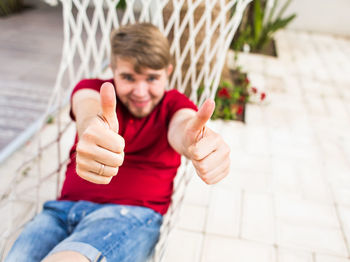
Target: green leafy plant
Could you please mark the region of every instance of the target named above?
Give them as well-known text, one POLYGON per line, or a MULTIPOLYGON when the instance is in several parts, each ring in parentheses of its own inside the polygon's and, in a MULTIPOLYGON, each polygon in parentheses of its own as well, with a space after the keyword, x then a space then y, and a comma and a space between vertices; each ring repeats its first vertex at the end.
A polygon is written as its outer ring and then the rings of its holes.
POLYGON ((244 111, 244 104, 249 98, 247 91, 247 84, 239 85, 234 85, 228 82, 222 82, 218 89, 215 97, 215 101, 216 105, 215 110, 212 116, 212 120, 213 119, 236 120, 243 117, 244 111))
POLYGON ((278 0, 274 0, 272 7, 268 8, 267 4, 267 0, 253 0, 248 7, 245 14, 241 24, 234 39, 232 43, 232 49, 239 51, 243 50, 245 45, 248 45, 251 51, 254 52, 261 51, 265 47, 267 43, 271 41, 274 33, 279 30, 286 27, 296 16, 296 14, 292 14, 284 18, 283 17, 284 14, 291 2, 291 0, 286 0, 281 8, 277 13, 278 0))
MULTIPOLYGON (((219 86, 216 92, 215 98, 215 102, 216 106, 212 118, 213 120, 218 119, 229 120, 233 120, 244 121, 245 107, 248 102, 257 103, 263 102, 266 98, 266 93, 259 91, 257 87, 252 86, 248 77, 246 73, 242 72, 238 66, 238 69, 231 72, 233 83, 226 81, 222 81, 219 86)), ((200 87, 197 94, 198 94, 199 98, 204 89, 203 87, 200 87)))
POLYGON ((46 122, 47 124, 51 124, 54 123, 54 116, 53 115, 49 115, 47 118, 46 122))
POLYGON ((124 0, 120 0, 118 3, 116 8, 119 9, 126 9, 126 1, 124 0))
MULTIPOLYGON (((232 82, 226 81, 222 81, 219 86, 216 92, 215 98, 215 102, 216 106, 213 114, 211 119, 238 120, 244 122, 244 116, 246 103, 251 102, 261 102, 265 100, 266 96, 265 92, 259 92, 256 87, 252 87, 249 79, 246 73, 242 72, 238 66, 238 69, 231 72, 232 82)), ((198 94, 199 98, 204 89, 203 87, 199 87, 197 95, 198 94)))
POLYGON ((24 8, 23 0, 0 0, 0 17, 6 16, 12 13, 14 13, 20 11, 24 8))

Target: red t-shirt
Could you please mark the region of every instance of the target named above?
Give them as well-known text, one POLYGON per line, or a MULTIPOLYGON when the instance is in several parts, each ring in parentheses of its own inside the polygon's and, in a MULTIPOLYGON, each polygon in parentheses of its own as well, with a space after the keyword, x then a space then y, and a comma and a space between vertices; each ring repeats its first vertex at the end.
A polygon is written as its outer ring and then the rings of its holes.
MULTIPOLYGON (((78 137, 76 136, 74 144, 70 152, 70 161, 67 167, 66 176, 61 193, 60 200, 69 200, 73 201, 84 200, 100 203, 110 203, 143 206, 148 207, 162 214, 165 214, 169 206, 173 189, 173 180, 175 176, 181 160, 180 156, 169 144, 167 138, 168 125, 172 117, 177 110, 184 108, 198 109, 187 97, 175 90, 166 91, 161 101, 147 117, 141 118, 137 118, 130 114, 127 108, 122 104, 120 100, 117 100, 117 116, 119 123, 119 133, 125 140, 125 156, 123 164, 119 169, 118 174, 113 178, 109 184, 105 185, 94 184, 83 179, 78 176, 75 169, 76 165, 75 153, 78 137)), ((108 81, 113 83, 113 80, 88 79, 80 81, 74 89, 72 95, 77 91, 84 88, 88 88, 99 91, 102 83, 108 81)))

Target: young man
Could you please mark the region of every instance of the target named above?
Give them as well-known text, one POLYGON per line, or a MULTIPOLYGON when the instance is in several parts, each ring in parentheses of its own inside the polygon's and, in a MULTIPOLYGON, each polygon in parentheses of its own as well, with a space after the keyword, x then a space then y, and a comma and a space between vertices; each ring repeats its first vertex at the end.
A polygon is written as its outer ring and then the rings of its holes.
POLYGON ((180 153, 191 159, 198 174, 205 183, 210 184, 218 182, 229 173, 229 148, 220 135, 205 127, 214 110, 214 102, 208 99, 196 113, 196 106, 187 98, 175 90, 165 91, 168 78, 172 71, 168 41, 152 24, 136 24, 122 27, 111 36, 112 49, 111 64, 114 79, 108 80, 92 79, 80 81, 73 91, 71 116, 76 121, 77 133, 76 139, 71 151, 71 160, 67 167, 66 176, 60 198, 56 201, 50 201, 45 204, 42 212, 27 225, 17 240, 5 261, 43 261, 47 262, 58 261, 128 261, 137 262, 146 260, 157 241, 162 220, 162 215, 166 213, 170 203, 174 178, 180 163, 180 153))

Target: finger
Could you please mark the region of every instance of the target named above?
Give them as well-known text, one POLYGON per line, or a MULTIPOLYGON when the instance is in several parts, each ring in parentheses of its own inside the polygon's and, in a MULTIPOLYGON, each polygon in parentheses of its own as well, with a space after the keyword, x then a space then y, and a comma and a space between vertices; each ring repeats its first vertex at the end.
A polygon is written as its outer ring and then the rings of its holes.
POLYGON ((96 145, 90 146, 92 145, 87 145, 82 140, 79 144, 78 142, 77 151, 77 156, 88 159, 91 159, 109 166, 113 167, 117 167, 121 166, 124 160, 124 152, 120 153, 115 153, 105 149, 96 145))
POLYGON ((97 145, 110 151, 116 153, 121 153, 124 151, 125 145, 125 140, 120 136, 115 136, 115 132, 110 130, 106 130, 106 131, 110 131, 114 133, 109 135, 111 136, 105 136, 107 137, 98 136, 100 137, 96 139, 96 143, 97 145), (110 140, 107 139, 110 138, 110 140))
POLYGON ((102 111, 102 115, 105 120, 113 131, 118 132, 119 126, 116 113, 116 102, 115 89, 113 85, 109 82, 104 82, 106 83, 103 83, 100 90, 100 94, 102 111))
POLYGON ((190 129, 193 131, 201 131, 211 117, 214 111, 215 107, 215 102, 211 99, 209 99, 204 102, 204 103, 200 108, 193 119, 190 125, 190 129))
POLYGON ((99 172, 101 172, 101 168, 103 168, 103 172, 101 175, 109 177, 110 176, 115 176, 118 172, 118 167, 112 167, 107 165, 101 166, 104 165, 100 163, 93 160, 89 160, 79 157, 81 158, 77 159, 77 166, 82 170, 89 171, 96 174, 100 175, 99 172))
POLYGON ((77 174, 82 178, 90 182, 97 184, 109 184, 111 180, 114 177, 110 177, 98 175, 89 171, 82 170, 77 167, 77 174))
POLYGON ((228 175, 230 170, 230 166, 228 165, 226 168, 220 167, 220 170, 218 167, 218 170, 214 170, 210 173, 206 175, 203 179, 204 182, 211 185, 219 182, 223 179, 228 175))
POLYGON ((196 143, 190 146, 189 149, 189 156, 192 160, 196 160, 198 161, 203 159, 218 149, 218 146, 220 137, 216 136, 206 136, 201 139, 196 143))
POLYGON ((220 159, 219 165, 212 165, 207 167, 209 168, 203 169, 203 163, 200 162, 202 161, 193 161, 193 166, 194 164, 197 173, 203 181, 207 183, 208 184, 213 182, 213 179, 218 176, 226 176, 229 170, 230 166, 230 162, 229 158, 224 158, 226 159, 220 159))
POLYGON ((220 166, 224 166, 229 165, 230 161, 230 151, 228 146, 224 145, 212 152, 201 160, 192 160, 194 166, 199 173, 203 175, 209 173, 217 167, 220 166))
POLYGON ((125 141, 122 136, 119 135, 110 129, 102 128, 98 126, 97 127, 93 127, 86 130, 83 134, 81 138, 81 140, 87 141, 97 145, 108 150, 117 153, 122 153, 125 147, 125 141))

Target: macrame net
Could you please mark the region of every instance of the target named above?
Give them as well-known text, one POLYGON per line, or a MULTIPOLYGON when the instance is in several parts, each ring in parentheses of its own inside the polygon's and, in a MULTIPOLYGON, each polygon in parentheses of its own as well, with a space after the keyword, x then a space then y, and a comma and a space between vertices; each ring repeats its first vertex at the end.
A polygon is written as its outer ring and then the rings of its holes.
MULTIPOLYGON (((109 39, 111 30, 127 23, 150 22, 156 25, 169 39, 174 60, 174 71, 169 82, 169 89, 175 88, 184 93, 199 106, 209 97, 214 97, 225 62, 226 54, 246 6, 252 0, 126 0, 126 9, 116 8, 120 0, 62 0, 64 28, 64 40, 61 63, 52 95, 46 111, 41 120, 41 127, 29 142, 21 157, 20 165, 11 175, 11 180, 5 185, 0 197, 0 214, 6 214, 0 226, 1 256, 4 256, 26 222, 41 209, 42 203, 49 199, 53 199, 59 194, 68 158, 68 152, 73 142, 76 128, 68 116, 70 94, 75 84, 83 78, 102 77, 111 77, 111 73, 107 69, 110 53, 109 39), (47 124, 47 119, 53 119, 53 124, 47 124)), ((175 180, 171 206, 164 218, 160 237, 151 261, 161 261, 166 247, 168 237, 176 222, 187 186, 194 172, 193 167, 187 159, 183 158, 175 180)))

